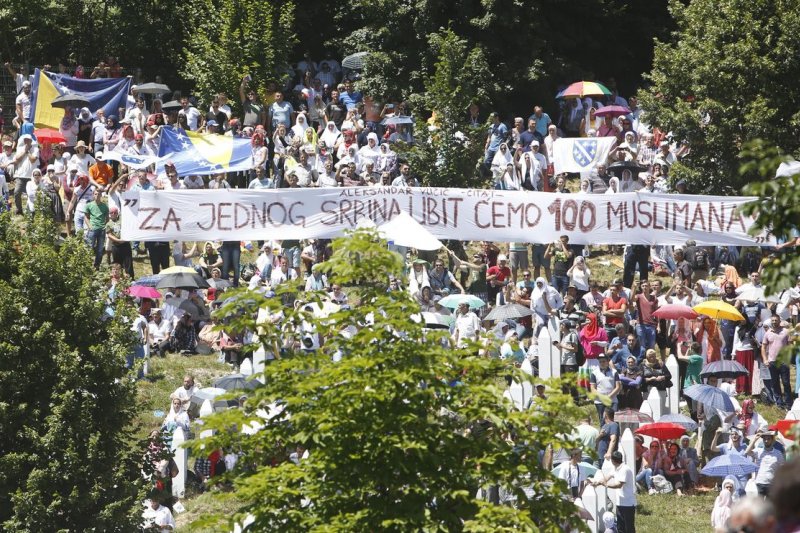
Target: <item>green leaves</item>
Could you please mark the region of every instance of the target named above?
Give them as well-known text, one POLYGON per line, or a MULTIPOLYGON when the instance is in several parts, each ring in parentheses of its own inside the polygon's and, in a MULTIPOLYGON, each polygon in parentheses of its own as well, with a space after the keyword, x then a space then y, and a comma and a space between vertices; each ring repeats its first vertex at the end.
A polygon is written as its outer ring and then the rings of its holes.
POLYGON ((289 292, 268 299, 245 291, 223 306, 220 318, 259 333, 259 343, 268 351, 297 335, 299 330, 319 332, 325 338, 321 349, 307 354, 290 347, 264 368, 264 385, 253 392, 242 410, 228 411, 205 420, 205 427, 217 430, 211 439, 191 443, 193 449, 219 447, 240 452, 240 469, 231 474, 242 514, 253 513, 258 530, 448 531, 493 526, 556 529, 572 515, 559 487, 537 459, 549 444, 561 448, 572 444, 560 433, 575 407, 554 381, 552 399, 537 405, 537 409, 518 413, 502 396, 500 384, 508 373, 520 381, 532 379, 504 362, 475 355, 474 350, 454 350, 435 332, 428 332, 409 318, 420 309, 405 292, 385 292, 387 273, 399 274, 402 262, 372 231, 361 230, 334 242, 334 255, 324 266, 326 273, 349 290, 353 308, 319 320, 304 309, 309 298, 301 293, 296 306, 284 307, 281 301, 289 292), (476 498, 478 488, 501 484, 517 494, 519 508, 498 508, 476 498), (282 308, 284 322, 273 325, 263 318, 282 308), (246 436, 238 429, 255 421, 260 429, 246 436), (520 488, 530 486, 537 493, 534 501, 520 488), (342 332, 349 324, 358 328, 344 336, 342 332), (288 460, 293 453, 302 458, 298 464, 288 460), (336 353, 341 354, 341 362, 331 361, 336 353))

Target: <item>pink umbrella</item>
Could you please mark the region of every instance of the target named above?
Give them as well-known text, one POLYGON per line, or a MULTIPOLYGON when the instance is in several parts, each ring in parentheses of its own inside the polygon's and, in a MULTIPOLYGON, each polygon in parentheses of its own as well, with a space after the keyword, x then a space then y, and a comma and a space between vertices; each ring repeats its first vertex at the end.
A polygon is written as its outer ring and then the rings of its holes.
POLYGON ((688 306, 679 304, 667 304, 658 308, 653 314, 656 318, 676 320, 680 318, 693 319, 699 317, 698 313, 688 306))
POLYGON ((599 108, 595 113, 596 116, 604 116, 608 115, 613 117, 625 115, 630 114, 631 110, 627 107, 615 105, 610 105, 608 106, 604 106, 599 108))
POLYGON ((129 287, 127 292, 132 296, 140 298, 161 299, 162 297, 161 293, 156 289, 152 287, 138 285, 133 286, 129 287))

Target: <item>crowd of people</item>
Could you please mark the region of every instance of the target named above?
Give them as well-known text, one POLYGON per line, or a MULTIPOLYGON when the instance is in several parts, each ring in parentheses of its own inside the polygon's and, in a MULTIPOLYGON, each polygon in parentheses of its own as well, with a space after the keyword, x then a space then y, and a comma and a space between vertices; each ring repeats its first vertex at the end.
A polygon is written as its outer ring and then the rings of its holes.
MULTIPOLYGON (((596 399, 596 428, 588 419, 576 428, 587 450, 593 450, 599 463, 607 459, 620 474, 591 480, 619 490, 617 528, 632 532, 637 489, 655 494, 669 487, 684 492, 699 484, 699 467, 713 455, 735 453, 750 456, 760 465, 755 478, 759 494, 766 495, 783 455, 782 445, 756 411, 752 398, 788 410, 794 403, 800 383, 790 384, 790 368, 778 355, 791 341, 800 310, 800 282, 775 295, 765 294, 760 279, 762 266, 774 251, 727 246, 700 246, 692 240, 681 246, 628 245, 607 251, 622 260, 617 279, 602 279, 589 266, 592 257, 604 252, 600 247, 572 245, 566 235, 548 244, 449 241, 443 250, 430 252, 395 248, 407 260, 404 276, 386 280, 387 291, 409 290, 424 312, 447 318, 454 347, 479 341, 482 353, 519 365, 528 360, 537 372, 540 332, 554 324, 562 371, 577 374, 572 397, 582 403, 592 391, 609 397, 610 406, 596 399), (620 452, 620 424, 613 420, 619 408, 639 409, 650 390, 698 385, 704 364, 735 359, 751 373, 734 380, 706 381, 734 396, 745 396, 740 409, 732 413, 712 412, 687 396, 689 411, 699 427, 694 448, 688 435, 674 442, 636 440, 636 472, 625 472, 620 452), (668 304, 690 306, 715 298, 737 307, 745 320, 659 319, 654 313, 668 304), (527 316, 498 321, 486 320, 488 310, 513 303, 531 311, 527 316), (472 295, 484 306, 464 301, 442 306, 442 299, 455 294, 472 295), (665 363, 669 353, 677 356, 680 372, 672 376, 665 363)), ((126 108, 111 116, 85 109, 66 110, 59 130, 67 142, 56 144, 37 141, 30 119, 31 81, 20 75, 15 122, 19 130, 2 136, 0 209, 30 214, 44 207, 68 233, 81 232, 94 252, 94 267, 113 262, 111 296, 121 277, 135 278, 134 259, 147 254, 153 275, 171 265, 192 268, 207 281, 208 289, 167 291, 161 302, 140 300, 140 318, 132 324, 141 342, 129 363, 146 353, 215 353, 235 371, 253 353, 245 347, 255 342, 254 332, 219 329, 212 312, 227 288, 243 285, 273 295, 280 285, 300 278, 306 291, 325 291, 332 306, 349 306, 348 293, 316 266, 331 256, 331 242, 323 239, 258 241, 255 261, 241 263, 252 242, 126 242, 121 237, 120 194, 123 190, 262 189, 301 187, 416 186, 420 183, 395 146, 415 143, 405 103, 361 94, 335 58, 317 62, 305 57, 293 71, 292 84, 265 83, 262 95, 249 75, 241 78, 238 106, 221 92, 202 104, 193 97, 179 96, 180 107, 164 109, 164 95, 139 95, 134 84, 126 108), (162 177, 106 159, 109 152, 155 155, 164 127, 249 138, 253 150, 251 171, 207 176, 182 176, 168 164, 162 177), (47 201, 35 202, 39 190, 47 201)), ((634 97, 624 100, 611 82, 609 96, 563 99, 552 115, 535 105, 529 118, 516 117, 509 128, 495 112, 484 118, 477 103, 466 110, 469 126, 487 130, 482 170, 499 189, 568 192, 567 184, 575 177, 582 192, 608 194, 641 190, 686 193, 686 183, 669 183, 669 169, 690 148, 648 124, 634 97), (553 175, 553 142, 560 137, 615 137, 609 159, 583 176, 553 175), (627 112, 597 118, 596 111, 604 104, 625 107, 627 112)), ((170 411, 158 436, 167 448, 176 427, 191 431, 189 401, 196 384, 190 379, 171 396, 170 411)), ((326 342, 317 332, 293 331, 266 358, 277 358, 286 349, 314 351, 326 342)), ((725 479, 715 512, 719 518, 743 494, 746 478, 725 479)), ((204 480, 214 475, 228 459, 219 449, 195 466, 204 480)), ((171 516, 156 499, 150 511, 163 531, 169 529, 171 516)), ((88 77, 114 76, 113 66, 99 65, 88 77)), ((173 470, 158 459, 164 480, 173 470)), ((573 488, 569 465, 564 480, 573 488)), ((286 305, 304 305, 301 296, 286 305)), ((282 316, 265 317, 278 324, 282 316)))

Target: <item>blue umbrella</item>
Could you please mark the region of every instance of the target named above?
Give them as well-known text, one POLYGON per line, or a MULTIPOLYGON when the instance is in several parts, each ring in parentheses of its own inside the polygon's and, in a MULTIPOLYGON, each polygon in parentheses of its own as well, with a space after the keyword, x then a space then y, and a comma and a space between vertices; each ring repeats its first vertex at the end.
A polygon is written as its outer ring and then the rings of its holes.
MULTIPOLYGON (((581 461, 578 465, 579 470, 581 479, 585 479, 591 477, 597 472, 598 468, 590 464, 581 461)), ((552 469, 552 474, 558 475, 563 463, 558 466, 552 469)))
POLYGON ((465 294, 452 294, 442 298, 439 302, 439 304, 445 307, 455 309, 461 302, 466 302, 470 308, 482 308, 485 304, 481 299, 473 295, 465 294))
MULTIPOLYGON (((685 428, 690 433, 697 429, 698 424, 688 416, 679 413, 677 414, 666 414, 661 416, 658 421, 661 422, 668 422, 676 424, 681 426, 685 428)), ((616 415, 615 418, 616 421, 616 415)))
POLYGON ((738 477, 748 475, 758 470, 758 466, 749 459, 737 453, 733 453, 719 456, 711 460, 701 471, 702 474, 713 477, 724 477, 730 475, 738 477))
POLYGON ((140 278, 132 283, 133 286, 138 286, 155 287, 156 285, 164 276, 160 274, 145 276, 140 278))
POLYGON ((724 412, 734 412, 734 407, 729 395, 720 389, 709 385, 701 384, 696 384, 684 389, 684 394, 689 397, 709 407, 718 409, 724 412))

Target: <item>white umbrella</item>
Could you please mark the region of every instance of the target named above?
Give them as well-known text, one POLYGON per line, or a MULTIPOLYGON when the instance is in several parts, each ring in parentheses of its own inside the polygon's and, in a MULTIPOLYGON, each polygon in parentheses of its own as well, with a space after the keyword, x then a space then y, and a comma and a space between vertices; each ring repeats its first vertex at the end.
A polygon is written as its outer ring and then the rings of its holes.
POLYGON ((737 296, 735 300, 744 301, 765 301, 765 293, 763 288, 749 287, 740 292, 737 296))
POLYGON ((382 232, 389 241, 393 241, 395 245, 413 248, 420 250, 437 250, 443 247, 443 244, 424 227, 406 212, 401 212, 391 220, 378 226, 379 231, 382 232))

